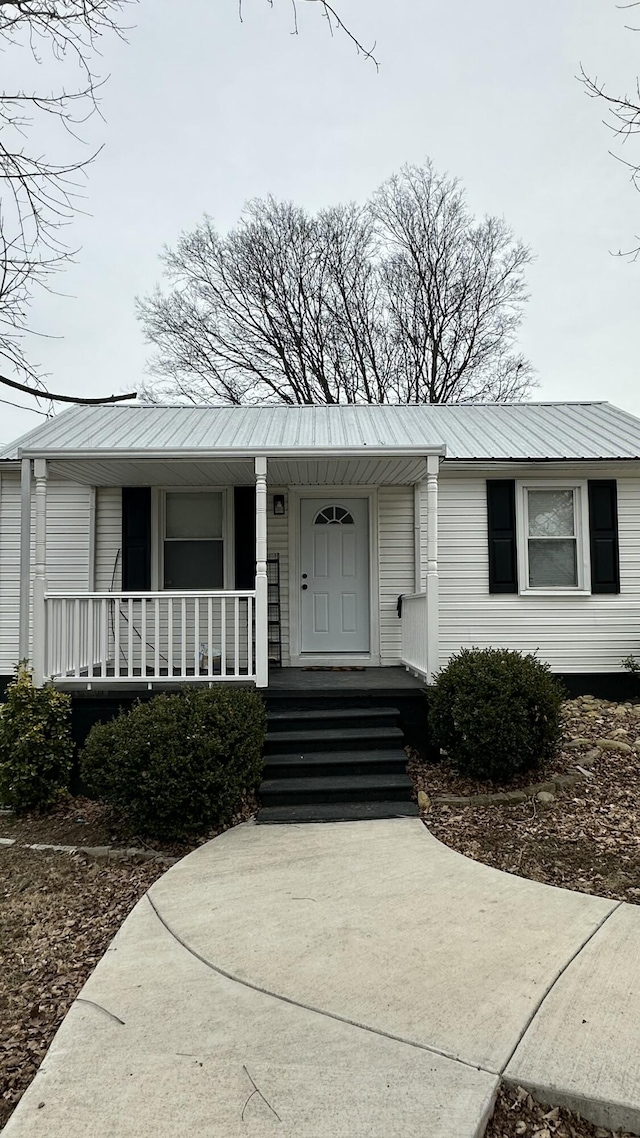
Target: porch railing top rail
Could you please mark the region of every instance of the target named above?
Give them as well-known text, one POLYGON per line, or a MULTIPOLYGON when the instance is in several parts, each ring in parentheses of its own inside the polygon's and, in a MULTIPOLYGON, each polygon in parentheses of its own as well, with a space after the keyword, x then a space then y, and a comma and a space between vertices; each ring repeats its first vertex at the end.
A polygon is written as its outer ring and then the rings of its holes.
POLYGON ((182 590, 167 589, 159 591, 92 591, 46 591, 45 599, 59 600, 112 599, 120 600, 137 599, 146 600, 153 599, 206 598, 255 598, 255 590, 182 590))

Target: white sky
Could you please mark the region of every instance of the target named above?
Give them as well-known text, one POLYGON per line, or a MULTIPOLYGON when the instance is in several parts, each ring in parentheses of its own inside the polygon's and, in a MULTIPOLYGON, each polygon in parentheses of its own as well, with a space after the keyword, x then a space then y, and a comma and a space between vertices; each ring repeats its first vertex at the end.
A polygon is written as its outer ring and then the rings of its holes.
MULTIPOLYGON (((88 174, 86 216, 76 219, 68 240, 82 251, 57 284, 67 295, 39 296, 31 308, 35 328, 58 338, 35 341, 31 355, 48 372, 51 390, 100 395, 137 388, 149 353, 134 315, 134 295, 146 293, 161 276, 157 253, 208 211, 221 229, 234 225, 246 198, 274 193, 313 209, 338 201, 361 199, 402 164, 432 158, 438 170, 461 176, 474 212, 503 214, 518 236, 531 245, 537 258, 528 276, 531 296, 520 343, 539 373, 538 399, 607 399, 640 416, 640 265, 611 257, 611 250, 630 245, 640 230, 640 197, 630 186, 625 168, 608 155, 613 139, 602 123, 603 108, 588 98, 575 78, 581 62, 616 90, 630 90, 640 66, 640 35, 624 30, 625 14, 610 0, 542 0, 525 8, 508 0, 461 0, 447 6, 436 0, 333 0, 346 20, 366 43, 376 38, 379 74, 338 33, 331 40, 316 4, 300 3, 300 35, 293 37, 290 0, 243 0, 244 22, 239 22, 237 0, 193 0, 178 7, 169 0, 144 0, 130 11, 128 45, 113 39, 104 45, 102 70, 111 74, 101 103, 106 122, 93 121, 90 136, 106 145, 88 174)), ((5 442, 42 421, 37 415, 0 405, 0 439, 5 442)), ((20 67, 25 59, 13 49, 4 54, 3 69, 20 67)))

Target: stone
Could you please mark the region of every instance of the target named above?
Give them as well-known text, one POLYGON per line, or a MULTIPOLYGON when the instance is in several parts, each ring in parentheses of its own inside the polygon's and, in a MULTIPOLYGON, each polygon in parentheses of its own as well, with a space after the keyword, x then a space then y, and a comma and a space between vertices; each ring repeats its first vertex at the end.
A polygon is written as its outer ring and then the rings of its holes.
POLYGON ((580 777, 574 773, 569 772, 554 776, 554 781, 557 788, 567 787, 575 784, 580 781, 580 777))
POLYGON ((549 804, 555 800, 555 795, 548 791, 541 791, 536 794, 536 800, 542 804, 549 804))
POLYGON ((601 757, 601 753, 600 749, 596 747, 591 749, 591 750, 581 757, 581 762, 586 765, 587 761, 594 762, 601 757))
POLYGON ((632 747, 627 743, 617 739, 598 739, 598 747, 604 751, 610 751, 622 753, 632 753, 632 747))
POLYGON ((624 705, 620 705, 613 709, 613 715, 617 717, 623 718, 627 716, 628 712, 626 707, 624 705))
POLYGON ((471 802, 470 798, 465 796, 446 795, 436 796, 435 801, 440 805, 446 807, 452 807, 469 806, 471 802))
POLYGON ((541 792, 553 795, 556 789, 556 785, 555 781, 548 781, 546 782, 539 783, 529 788, 531 794, 536 793, 537 795, 541 792))
POLYGON ((424 811, 430 810, 431 806, 431 801, 428 794, 424 791, 418 791, 418 804, 419 810, 424 811))
MULTIPOLYGON (((595 757, 591 757, 591 753, 580 757, 580 761, 581 765, 588 769, 592 768, 595 762, 595 757)), ((598 752, 598 758, 600 753, 598 752)))
POLYGON ((589 738, 583 737, 575 737, 570 740, 565 744, 563 749, 570 750, 577 749, 583 746, 589 746, 590 742, 589 738))

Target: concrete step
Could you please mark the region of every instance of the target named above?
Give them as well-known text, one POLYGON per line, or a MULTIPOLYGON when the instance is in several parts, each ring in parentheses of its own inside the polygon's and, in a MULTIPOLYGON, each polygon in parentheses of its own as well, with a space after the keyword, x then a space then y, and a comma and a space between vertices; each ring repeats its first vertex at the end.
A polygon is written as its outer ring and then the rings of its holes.
POLYGON ((350 728, 370 728, 382 726, 396 726, 400 715, 399 708, 383 706, 370 708, 360 707, 332 709, 320 708, 268 711, 268 727, 274 731, 323 730, 350 728))
POLYGON ((334 775, 326 777, 313 777, 270 779, 263 781, 259 790, 260 801, 265 805, 289 805, 309 803, 356 802, 375 800, 389 801, 410 799, 412 781, 406 773, 384 773, 382 774, 334 775))
POLYGON ((362 774, 404 773, 408 757, 402 748, 353 751, 311 751, 302 755, 293 752, 289 753, 272 754, 266 757, 263 775, 265 779, 314 777, 362 774))
POLYGON ((409 801, 364 801, 358 802, 345 801, 337 802, 264 807, 257 814, 257 824, 288 824, 318 822, 342 822, 412 816, 418 816, 417 803, 409 801))
POLYGON ((369 728, 351 727, 312 730, 282 731, 278 730, 274 731, 268 730, 266 738, 265 754, 273 753, 296 752, 300 754, 310 751, 344 750, 346 742, 354 750, 387 748, 391 745, 402 746, 404 739, 403 731, 399 727, 381 726, 373 726, 369 728))

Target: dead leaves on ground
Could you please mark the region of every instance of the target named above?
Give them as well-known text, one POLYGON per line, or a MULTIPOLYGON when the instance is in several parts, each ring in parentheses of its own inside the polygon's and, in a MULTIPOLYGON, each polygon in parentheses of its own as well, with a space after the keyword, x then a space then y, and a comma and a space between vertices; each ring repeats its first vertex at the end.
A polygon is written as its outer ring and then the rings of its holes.
POLYGON ((574 1113, 559 1107, 551 1107, 536 1102, 524 1088, 502 1086, 499 1091, 494 1112, 485 1132, 485 1138, 554 1138, 630 1138, 621 1132, 614 1134, 609 1130, 598 1127, 574 1113))
MULTIPOLYGON (((431 832, 443 842, 467 856, 505 871, 557 886, 640 904, 640 707, 582 698, 567 702, 563 707, 564 743, 577 738, 588 740, 584 745, 563 750, 556 764, 535 775, 533 781, 543 780, 580 762, 581 750, 595 749, 600 739, 626 739, 632 749, 630 754, 600 750, 589 770, 595 776, 557 793, 554 801, 544 807, 532 797, 523 803, 506 806, 446 807, 432 802, 437 793, 461 793, 459 777, 444 764, 432 767, 409 763, 418 790, 426 791, 433 804, 425 819, 431 832)), ((473 783, 465 793, 485 793, 495 788, 473 783)))
POLYGON ((165 868, 158 863, 109 862, 98 866, 76 855, 46 853, 13 847, 0 849, 0 1121, 2 1127, 37 1070, 64 1015, 132 907, 165 868))

